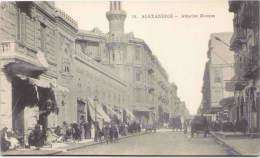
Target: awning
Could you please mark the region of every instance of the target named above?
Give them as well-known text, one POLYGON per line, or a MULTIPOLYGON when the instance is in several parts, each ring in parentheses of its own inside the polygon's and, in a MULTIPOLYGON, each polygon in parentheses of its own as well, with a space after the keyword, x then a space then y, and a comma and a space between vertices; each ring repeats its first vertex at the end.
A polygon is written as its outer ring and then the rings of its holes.
POLYGON ((96 121, 100 121, 104 120, 105 122, 109 122, 112 120, 109 117, 104 111, 100 103, 96 102, 98 103, 94 103, 94 100, 91 98, 87 98, 90 111, 90 113, 92 120, 95 120, 95 115, 97 119, 96 121))
POLYGON ((216 114, 218 112, 222 111, 223 107, 212 107, 205 112, 207 114, 216 114))
POLYGON ((226 108, 230 108, 235 104, 235 100, 234 96, 230 96, 232 97, 227 97, 222 99, 222 101, 221 99, 219 103, 221 103, 219 104, 226 108))
POLYGON ((247 84, 247 81, 244 80, 240 77, 235 75, 235 76, 232 77, 230 81, 226 81, 225 86, 225 88, 226 90, 231 92, 236 90, 240 90, 244 88, 247 84))
POLYGON ((134 109, 134 111, 145 112, 151 112, 152 110, 147 107, 134 107, 133 111, 134 109))
POLYGON ((5 64, 5 68, 7 72, 12 74, 14 75, 18 74, 30 76, 37 76, 41 74, 45 71, 46 71, 46 68, 37 66, 24 62, 13 62, 11 63, 10 63, 6 65, 5 64))
POLYGON ((39 87, 46 88, 51 88, 55 90, 56 91, 69 92, 69 89, 60 85, 56 84, 53 82, 41 79, 37 79, 29 77, 24 75, 18 74, 16 74, 17 77, 23 80, 28 80, 28 81, 31 85, 35 85, 39 87))
POLYGON ((26 96, 23 96, 23 98, 28 96, 27 101, 28 105, 32 105, 34 104, 41 105, 39 106, 46 110, 47 103, 48 104, 52 106, 50 107, 48 107, 50 111, 54 112, 58 112, 58 109, 56 101, 57 99, 53 88, 54 88, 51 84, 51 82, 43 80, 33 78, 25 76, 25 75, 16 74, 16 77, 21 80, 26 82, 23 83, 26 84, 31 85, 27 87, 29 88, 25 88, 24 91, 32 89, 34 89, 28 92, 26 96), (34 96, 37 99, 35 100, 33 99, 34 96), (31 96, 32 98, 30 98, 31 96), (43 106, 45 107, 42 107, 43 106))
POLYGON ((131 121, 135 121, 136 119, 132 112, 126 108, 124 108, 124 110, 126 113, 127 120, 131 122, 131 121))
POLYGON ((51 83, 51 82, 39 79, 32 78, 24 75, 18 74, 15 75, 22 80, 26 80, 30 83, 29 84, 44 88, 53 88, 52 84, 51 83))
POLYGON ((108 105, 102 104, 106 107, 107 111, 107 114, 111 117, 109 118, 113 118, 113 116, 115 116, 120 120, 122 120, 122 116, 120 115, 118 114, 120 113, 115 112, 112 107, 111 107, 108 105))

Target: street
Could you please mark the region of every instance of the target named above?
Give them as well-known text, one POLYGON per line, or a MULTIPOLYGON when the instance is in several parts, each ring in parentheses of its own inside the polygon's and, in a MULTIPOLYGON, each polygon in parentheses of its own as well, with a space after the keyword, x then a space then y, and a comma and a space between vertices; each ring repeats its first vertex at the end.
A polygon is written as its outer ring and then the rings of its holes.
POLYGON ((210 135, 208 138, 203 138, 202 135, 191 138, 190 139, 189 134, 184 134, 181 132, 173 132, 169 130, 161 130, 156 133, 147 134, 139 136, 132 137, 124 139, 121 139, 118 143, 100 144, 79 149, 66 152, 58 153, 61 155, 231 155, 231 151, 223 146, 219 145, 210 135))

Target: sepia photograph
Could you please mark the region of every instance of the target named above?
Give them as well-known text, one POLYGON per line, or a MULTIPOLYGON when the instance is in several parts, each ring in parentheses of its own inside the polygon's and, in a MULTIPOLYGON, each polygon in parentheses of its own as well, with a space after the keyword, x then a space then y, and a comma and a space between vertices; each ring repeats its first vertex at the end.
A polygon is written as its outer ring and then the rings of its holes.
POLYGON ((0 156, 151 156, 200 157, 260 156, 260 81, 259 0, 151 0, 139 1, 127 0, 117 1, 95 0, 19 1, 0 1, 0 117, 1 145, 0 156))

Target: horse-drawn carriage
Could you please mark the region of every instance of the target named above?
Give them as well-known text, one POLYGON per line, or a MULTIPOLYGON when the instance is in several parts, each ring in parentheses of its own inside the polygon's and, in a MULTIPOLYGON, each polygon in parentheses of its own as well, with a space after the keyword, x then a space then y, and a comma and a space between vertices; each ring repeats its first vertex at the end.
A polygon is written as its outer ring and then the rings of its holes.
POLYGON ((174 130, 180 130, 181 132, 182 128, 182 124, 181 119, 180 117, 173 117, 175 118, 171 118, 169 122, 169 128, 172 128, 174 130))
POLYGON ((194 117, 191 122, 191 135, 193 138, 195 132, 197 135, 201 132, 203 132, 205 137, 206 137, 209 131, 209 125, 206 117, 204 116, 194 116, 194 117))

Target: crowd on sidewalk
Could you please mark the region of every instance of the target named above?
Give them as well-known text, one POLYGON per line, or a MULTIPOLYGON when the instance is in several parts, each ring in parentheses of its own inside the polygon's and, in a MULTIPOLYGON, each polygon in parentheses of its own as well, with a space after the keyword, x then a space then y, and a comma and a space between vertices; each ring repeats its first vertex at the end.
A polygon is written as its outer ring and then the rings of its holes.
POLYGON ((210 122, 210 126, 212 131, 216 131, 231 132, 241 132, 245 135, 246 135, 248 127, 248 123, 246 119, 244 118, 241 119, 234 122, 236 123, 232 123, 231 121, 214 121, 210 122))
POLYGON ((134 133, 141 132, 141 127, 140 123, 134 122, 130 123, 126 123, 105 122, 101 125, 97 122, 93 122, 89 123, 88 121, 82 121, 79 123, 74 122, 70 124, 66 123, 68 122, 63 122, 61 126, 58 126, 54 128, 48 128, 44 129, 42 125, 38 122, 35 126, 34 129, 30 130, 29 135, 24 137, 18 136, 17 132, 13 130, 10 130, 6 127, 1 130, 1 151, 13 150, 19 148, 30 148, 33 146, 39 149, 44 146, 52 146, 52 143, 67 143, 71 142, 76 143, 82 140, 90 139, 94 138, 94 142, 101 142, 105 141, 107 143, 111 142, 112 143, 118 141, 119 136, 126 136, 130 133, 134 133))

